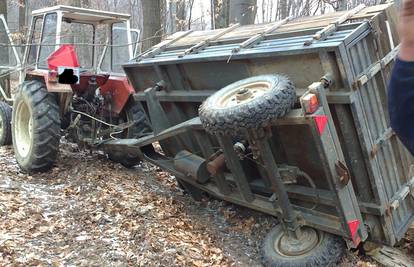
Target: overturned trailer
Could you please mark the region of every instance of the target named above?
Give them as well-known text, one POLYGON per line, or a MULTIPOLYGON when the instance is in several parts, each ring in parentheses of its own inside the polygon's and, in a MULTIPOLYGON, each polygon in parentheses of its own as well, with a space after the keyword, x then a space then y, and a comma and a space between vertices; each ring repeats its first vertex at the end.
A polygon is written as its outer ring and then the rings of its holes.
POLYGON ((393 245, 403 237, 414 218, 414 178, 409 174, 414 160, 391 130, 387 113, 386 86, 392 63, 397 53, 399 40, 396 31, 397 13, 392 4, 369 7, 359 6, 354 10, 298 19, 286 19, 277 23, 245 26, 233 25, 225 30, 178 32, 125 65, 124 69, 136 92, 134 97, 145 110, 154 133, 138 139, 124 139, 107 142, 104 146, 134 153, 139 146, 144 158, 174 175, 183 187, 196 197, 203 191, 221 199, 278 217, 281 224, 268 235, 263 244, 264 264, 275 266, 321 266, 334 264, 340 254, 342 244, 333 236, 342 236, 349 247, 357 247, 361 242, 369 240, 374 242, 393 245), (154 151, 150 145, 156 141, 160 142, 163 153, 154 151))

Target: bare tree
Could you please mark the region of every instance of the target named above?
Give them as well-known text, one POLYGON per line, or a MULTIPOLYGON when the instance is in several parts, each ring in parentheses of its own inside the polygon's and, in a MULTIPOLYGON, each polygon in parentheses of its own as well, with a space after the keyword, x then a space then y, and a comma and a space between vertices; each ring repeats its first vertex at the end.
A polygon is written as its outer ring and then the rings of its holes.
POLYGON ((338 0, 337 3, 338 7, 337 5, 337 10, 340 11, 346 10, 347 8, 347 1, 345 0, 338 0))
POLYGON ((194 0, 189 0, 189 13, 188 26, 188 30, 190 30, 191 29, 192 17, 193 8, 194 4, 194 0))
POLYGON ((19 5, 18 9, 19 19, 19 31, 22 32, 23 32, 26 24, 27 24, 26 21, 28 14, 27 10, 28 8, 26 1, 27 0, 19 0, 18 5, 19 5))
POLYGON ((228 27, 229 23, 229 12, 230 0, 211 0, 212 2, 212 28, 215 29, 228 27))
POLYGON ((257 0, 230 0, 230 16, 229 14, 230 19, 230 23, 240 23, 241 25, 254 24, 255 18, 256 18, 257 8, 257 0))
POLYGON ((160 0, 141 0, 141 2, 143 13, 143 26, 141 38, 143 41, 142 45, 142 49, 145 50, 158 43, 161 41, 161 27, 160 0))
MULTIPOLYGON (((28 7, 27 0, 19 0, 18 5, 18 21, 19 39, 19 43, 23 45, 26 40, 27 25, 28 15, 29 17, 28 11, 28 7)), ((25 53, 24 52, 24 47, 21 47, 21 54, 25 53)))
POLYGON ((178 31, 182 31, 186 28, 186 24, 187 20, 186 21, 187 15, 187 4, 186 0, 177 0, 175 6, 176 4, 176 12, 175 19, 176 27, 178 31))
POLYGON ((280 19, 284 19, 288 17, 289 16, 288 9, 288 1, 286 0, 281 0, 279 1, 280 15, 280 19))

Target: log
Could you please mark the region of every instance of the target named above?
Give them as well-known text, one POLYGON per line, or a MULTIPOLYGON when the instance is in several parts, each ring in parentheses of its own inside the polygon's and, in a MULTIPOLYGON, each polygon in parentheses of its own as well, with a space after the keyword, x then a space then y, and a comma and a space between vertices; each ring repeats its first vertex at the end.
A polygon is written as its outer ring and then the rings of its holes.
POLYGON ((377 250, 371 254, 370 255, 374 260, 383 265, 387 267, 410 267, 414 266, 414 260, 410 256, 395 248, 384 246, 381 249, 377 250))

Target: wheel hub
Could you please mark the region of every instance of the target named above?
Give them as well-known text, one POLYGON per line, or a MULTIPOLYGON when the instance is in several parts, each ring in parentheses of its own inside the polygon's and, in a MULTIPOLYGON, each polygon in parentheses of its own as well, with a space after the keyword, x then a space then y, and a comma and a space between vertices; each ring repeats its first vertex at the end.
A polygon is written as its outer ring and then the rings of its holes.
POLYGON ((235 97, 236 97, 237 103, 239 103, 248 99, 252 97, 253 95, 252 91, 247 88, 243 88, 239 90, 235 97))
POLYGON ((263 82, 256 82, 252 83, 246 84, 240 87, 219 99, 219 105, 222 107, 230 107, 234 106, 251 101, 256 98, 266 93, 270 88, 270 84, 263 82))
POLYGON ((313 228, 304 227, 300 230, 302 231, 300 238, 296 238, 287 234, 283 234, 276 240, 275 245, 275 250, 286 256, 297 256, 302 255, 307 253, 317 246, 319 239, 319 235, 313 228))
POLYGON ((31 114, 30 110, 28 106, 25 102, 21 101, 17 106, 16 112, 15 125, 16 130, 15 131, 15 137, 17 150, 21 157, 26 157, 29 153, 31 146, 31 142, 33 127, 33 123, 31 114))

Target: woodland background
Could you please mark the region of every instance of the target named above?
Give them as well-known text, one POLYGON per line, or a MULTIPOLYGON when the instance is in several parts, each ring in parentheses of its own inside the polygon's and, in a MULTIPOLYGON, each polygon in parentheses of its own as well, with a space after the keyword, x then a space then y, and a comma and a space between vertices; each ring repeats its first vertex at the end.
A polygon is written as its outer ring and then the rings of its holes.
POLYGON ((0 0, 0 14, 5 14, 12 32, 20 34, 21 42, 24 42, 32 10, 60 4, 125 13, 130 13, 132 17, 132 27, 141 31, 142 49, 145 49, 159 42, 164 37, 177 31, 190 29, 197 30, 206 30, 226 27, 230 24, 236 22, 243 24, 263 23, 275 21, 291 16, 296 17, 328 13, 337 10, 344 10, 352 8, 362 3, 370 6, 387 2, 386 0, 353 0, 349 1, 341 0, 223 0, 0 0))

